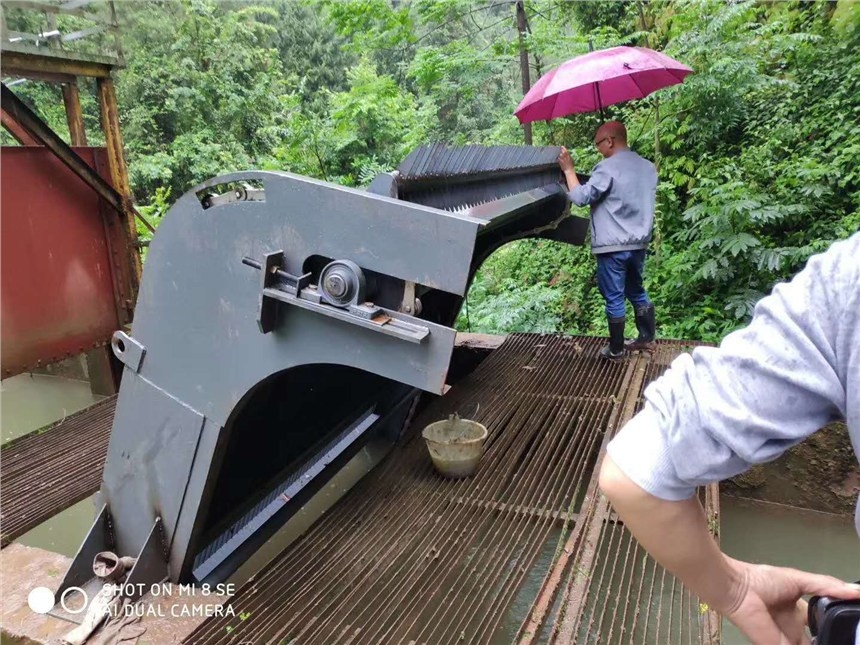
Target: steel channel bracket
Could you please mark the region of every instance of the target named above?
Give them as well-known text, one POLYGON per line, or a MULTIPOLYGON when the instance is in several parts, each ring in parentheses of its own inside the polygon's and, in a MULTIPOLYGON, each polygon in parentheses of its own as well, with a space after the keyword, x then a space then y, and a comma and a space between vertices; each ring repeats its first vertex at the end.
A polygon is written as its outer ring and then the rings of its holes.
MULTIPOLYGON (((103 505, 92 526, 55 595, 58 601, 48 613, 53 616, 80 625, 86 617, 89 604, 102 589, 106 581, 95 576, 93 570, 93 561, 97 553, 104 551, 114 551, 116 547, 113 539, 112 518, 107 506, 103 505), (74 613, 67 612, 61 601, 70 592, 79 595, 79 591, 83 591, 86 606, 78 608, 76 604, 80 599, 71 600, 71 595, 69 603, 75 605, 74 613)), ((168 579, 168 556, 162 520, 159 516, 155 522, 142 549, 137 555, 135 563, 122 583, 124 596, 135 602, 156 584, 168 579)))
POLYGON ((310 285, 310 274, 296 276, 282 271, 284 253, 281 251, 264 255, 264 261, 260 263, 248 258, 243 259, 244 264, 262 270, 261 283, 262 289, 259 306, 258 324, 262 333, 268 333, 277 326, 277 301, 282 302, 324 315, 412 343, 421 344, 430 334, 429 328, 409 321, 410 316, 369 303, 352 304, 344 308, 336 307, 323 302, 321 295, 315 285, 310 285))

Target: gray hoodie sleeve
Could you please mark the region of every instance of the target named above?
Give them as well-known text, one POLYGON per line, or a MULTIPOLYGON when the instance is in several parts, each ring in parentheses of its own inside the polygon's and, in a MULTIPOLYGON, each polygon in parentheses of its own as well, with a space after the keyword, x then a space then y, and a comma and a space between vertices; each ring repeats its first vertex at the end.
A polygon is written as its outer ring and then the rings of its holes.
POLYGON ((640 486, 657 497, 676 501, 690 497, 698 486, 727 478, 745 471, 753 464, 771 461, 833 419, 847 418, 855 453, 860 445, 860 382, 860 233, 834 245, 826 252, 811 258, 806 267, 789 282, 780 284, 757 304, 751 324, 725 338, 719 348, 698 348, 677 358, 663 376, 646 388, 644 408, 610 441, 608 452, 624 473, 640 486))

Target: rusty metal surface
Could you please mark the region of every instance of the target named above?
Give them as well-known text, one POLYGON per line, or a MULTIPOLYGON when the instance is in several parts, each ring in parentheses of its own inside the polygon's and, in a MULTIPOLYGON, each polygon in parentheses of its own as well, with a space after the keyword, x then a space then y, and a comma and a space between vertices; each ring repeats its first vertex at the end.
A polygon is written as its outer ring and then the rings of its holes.
POLYGON ((271 642, 334 643, 422 642, 427 643, 511 641, 518 625, 513 616, 515 606, 530 602, 527 580, 537 572, 537 583, 549 569, 541 554, 553 554, 577 520, 604 433, 621 403, 617 395, 629 373, 628 364, 603 361, 596 356, 603 339, 528 335, 512 335, 475 370, 424 411, 411 427, 411 437, 339 502, 313 528, 238 592, 231 602, 238 616, 234 619, 210 619, 185 641, 190 643, 271 642), (434 471, 418 431, 427 424, 457 411, 486 425, 491 435, 477 474, 469 480, 443 480, 434 471))
POLYGON ((2 447, 2 478, 0 482, 0 522, 3 531, 0 543, 4 547, 16 538, 63 510, 95 493, 99 488, 116 402, 116 396, 105 399, 52 425, 9 442, 2 447))
MULTIPOLYGON (((717 645, 720 641, 720 617, 700 601, 647 555, 613 514, 592 525, 597 529, 592 548, 596 556, 590 566, 576 571, 584 581, 578 614, 562 617, 561 627, 550 642, 565 643, 588 643, 592 642, 653 644, 704 643, 717 645)), ((699 491, 712 527, 716 532, 719 509, 717 484, 699 491)))
POLYGON ((87 141, 79 90, 77 83, 67 83, 62 85, 62 92, 70 138, 72 146, 87 146, 87 141))
POLYGON ((13 51, 12 46, 4 47, 0 59, 0 67, 4 76, 20 77, 59 82, 70 82, 78 76, 98 78, 105 78, 110 77, 113 65, 106 62, 95 62, 57 58, 49 52, 37 54, 27 51, 13 51))
POLYGON ((23 146, 37 146, 41 144, 24 128, 16 121, 14 117, 0 106, 0 121, 5 129, 23 146))
MULTIPOLYGON (((607 500, 597 495, 593 513, 588 516, 588 536, 567 574, 568 578, 560 604, 562 608, 551 628, 549 641, 559 643, 584 642, 667 643, 718 643, 720 636, 720 618, 654 562, 617 520, 607 500)), ((675 341, 659 341, 653 353, 634 354, 634 376, 625 398, 624 409, 618 424, 609 434, 613 434, 643 406, 643 392, 651 382, 658 378, 679 354, 704 343, 675 341)), ((719 515, 719 496, 717 484, 699 489, 712 532, 718 537, 719 515)), ((520 642, 532 642, 528 637, 520 642)))
MULTIPOLYGON (((134 215, 154 234, 154 228, 132 205, 127 191, 119 192, 70 147, 43 121, 4 84, 0 84, 2 88, 2 101, 8 117, 12 119, 42 145, 49 149, 77 176, 116 210, 120 214, 134 215)), ((117 158, 122 158, 121 150, 117 150, 118 118, 115 126, 106 128, 109 164, 115 184, 122 179, 114 169, 118 163, 117 158)), ((102 115, 103 121, 116 111, 115 96, 112 108, 102 106, 102 115)), ((108 79, 99 79, 100 87, 109 87, 112 93, 112 82, 108 79)), ((102 98, 102 104, 108 103, 102 98)))
MULTIPOLYGON (((34 147, 4 148, 0 161, 2 168, 2 200, 0 207, 2 222, 2 265, 0 269, 0 289, 2 293, 2 371, 4 377, 106 344, 120 324, 115 303, 113 277, 118 267, 97 196, 46 149, 34 147)), ((103 151, 91 148, 76 148, 77 154, 95 166, 103 151)))
POLYGON ((133 304, 136 300, 140 282, 142 269, 140 255, 136 248, 138 238, 135 218, 140 219, 150 232, 154 232, 152 225, 136 210, 132 204, 127 164, 125 158, 115 89, 112 78, 97 79, 98 97, 102 128, 108 153, 108 166, 110 173, 112 186, 123 198, 123 207, 120 213, 121 229, 116 232, 122 236, 122 245, 128 258, 124 264, 127 268, 124 279, 128 293, 126 306, 127 312, 127 320, 131 320, 133 304))
MULTIPOLYGON (((596 491, 595 466, 607 439, 634 413, 643 388, 682 347, 676 343, 664 343, 654 357, 644 354, 616 364, 595 357, 604 340, 572 337, 514 335, 444 396, 427 408, 413 424, 410 438, 307 532, 231 598, 237 618, 210 618, 186 639, 186 643, 279 642, 326 643, 478 643, 511 642, 534 629, 527 642, 717 642, 719 620, 644 554, 621 526, 596 491), (491 434, 478 473, 467 481, 444 480, 434 472, 419 434, 420 428, 455 411, 486 424, 491 434), (562 604, 572 604, 571 584, 581 587, 580 610, 565 632, 562 604)), ((713 521, 717 521, 713 486, 705 498, 713 521)))

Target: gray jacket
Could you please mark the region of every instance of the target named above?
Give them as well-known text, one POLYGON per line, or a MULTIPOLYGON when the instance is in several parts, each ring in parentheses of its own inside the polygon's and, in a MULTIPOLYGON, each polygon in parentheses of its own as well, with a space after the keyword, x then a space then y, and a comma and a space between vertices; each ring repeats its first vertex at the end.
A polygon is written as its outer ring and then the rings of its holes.
POLYGON ((647 248, 652 236, 657 182, 657 174, 653 164, 630 149, 618 151, 596 165, 588 182, 567 193, 570 201, 579 206, 591 205, 591 244, 593 253, 598 254, 647 248))
MULTIPOLYGON (((732 477, 756 464, 771 461, 830 421, 845 418, 855 454, 860 458, 860 261, 860 232, 835 244, 825 253, 812 257, 805 268, 790 282, 779 284, 757 304, 750 325, 725 337, 719 348, 699 348, 674 360, 667 372, 644 391, 645 406, 608 445, 608 453, 628 477, 656 497, 677 501, 692 496, 698 486, 732 477)), ((860 535, 860 503, 855 518, 860 535)))

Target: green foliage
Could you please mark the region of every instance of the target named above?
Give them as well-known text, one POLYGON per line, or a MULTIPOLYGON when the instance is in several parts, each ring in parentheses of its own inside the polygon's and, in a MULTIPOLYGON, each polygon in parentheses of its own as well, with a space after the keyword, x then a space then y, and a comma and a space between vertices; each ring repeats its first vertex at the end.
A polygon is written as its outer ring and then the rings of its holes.
POLYGON ((270 7, 240 3, 235 10, 209 0, 194 0, 180 3, 172 2, 156 6, 145 3, 127 5, 127 19, 132 25, 145 24, 144 30, 129 29, 128 67, 119 77, 119 102, 130 109, 123 122, 133 186, 139 198, 166 184, 176 195, 216 173, 256 166, 271 154, 284 116, 280 110, 280 97, 286 87, 277 49, 272 44, 278 29, 271 24, 280 15, 270 7))
POLYGON ((503 334, 515 332, 550 333, 561 331, 561 292, 539 284, 525 286, 509 279, 500 284, 498 292, 491 298, 483 279, 479 277, 473 285, 470 294, 470 300, 466 302, 458 318, 457 330, 479 330, 483 332, 503 334))
POLYGON ((662 175, 673 187, 673 203, 667 203, 665 190, 660 192, 661 228, 660 262, 654 278, 657 303, 664 302, 664 333, 715 340, 747 321, 755 302, 777 282, 793 276, 811 254, 825 249, 829 242, 857 231, 859 193, 856 162, 860 140, 854 123, 859 112, 857 34, 836 34, 826 3, 783 3, 771 5, 746 2, 728 6, 719 3, 699 4, 703 17, 682 13, 672 27, 681 31, 670 41, 678 56, 697 69, 687 82, 667 93, 660 128, 662 175))
MULTIPOLYGON (((170 202, 202 180, 232 170, 255 168, 282 169, 351 186, 367 185, 379 172, 393 169, 413 148, 428 142, 520 144, 524 133, 512 113, 522 96, 519 57, 521 41, 529 52, 532 81, 575 54, 621 44, 655 46, 695 68, 683 83, 638 101, 607 107, 607 117, 625 121, 633 148, 658 164, 660 177, 654 238, 646 269, 646 287, 657 306, 658 330, 664 336, 716 341, 746 322, 756 302, 779 281, 790 278, 812 254, 860 229, 860 4, 851 0, 770 2, 709 0, 605 2, 526 1, 528 29, 519 34, 513 4, 447 0, 253 0, 249 1, 163 0, 119 5, 127 67, 116 76, 122 123, 133 190, 141 211, 157 224, 170 202)), ((560 331, 568 333, 605 333, 605 316, 589 249, 525 240, 506 246, 488 259, 477 275, 457 326, 482 331, 560 331)), ((589 172, 599 158, 591 142, 601 117, 590 113, 532 125, 536 145, 567 145, 581 171, 589 172)), ((13 89, 63 136, 69 136, 57 87, 30 82, 13 89)), ((82 84, 85 119, 91 143, 100 143, 94 87, 82 84)), ((16 23, 9 27, 36 31, 40 26, 16 23)))
POLYGON ((521 240, 509 244, 495 252, 480 269, 470 290, 467 302, 458 319, 458 329, 499 333, 521 331, 553 331, 571 333, 593 333, 605 326, 603 303, 597 291, 594 263, 588 249, 542 240, 521 240), (545 326, 537 318, 538 314, 545 316, 545 326))
POLYGON ((393 168, 412 150, 425 140, 427 117, 413 94, 403 91, 391 77, 377 74, 369 60, 364 60, 348 73, 350 90, 332 95, 330 99, 332 136, 336 143, 336 150, 341 160, 343 174, 349 183, 356 183, 356 176, 362 174, 362 169, 369 166, 375 168, 382 167, 393 168))

